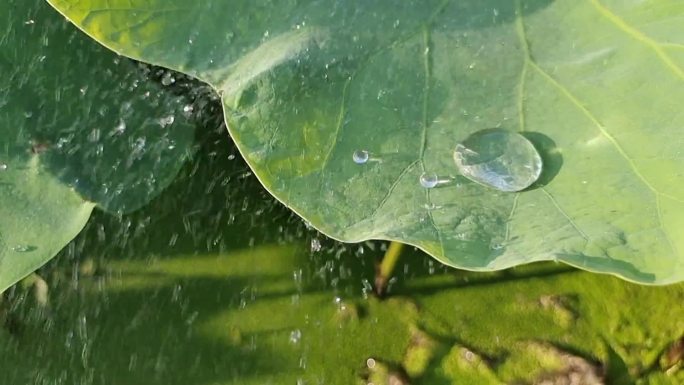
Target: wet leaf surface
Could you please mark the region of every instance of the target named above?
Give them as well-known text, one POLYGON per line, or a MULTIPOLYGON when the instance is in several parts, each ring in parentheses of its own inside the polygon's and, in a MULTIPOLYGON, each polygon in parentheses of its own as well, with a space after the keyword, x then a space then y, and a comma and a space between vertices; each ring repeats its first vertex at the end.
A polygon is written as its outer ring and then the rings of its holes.
POLYGON ((123 55, 188 73, 211 84, 222 97, 230 133, 260 181, 275 196, 325 234, 347 242, 387 238, 418 246, 445 264, 469 270, 497 270, 532 261, 557 260, 591 271, 615 274, 636 282, 666 284, 684 279, 684 238, 678 236, 684 214, 681 105, 675 101, 684 99, 684 44, 683 3, 675 1, 571 0, 404 1, 392 8, 382 1, 268 1, 243 3, 128 0, 50 0, 51 4, 98 41, 123 55), (526 134, 540 153, 545 167, 537 186, 517 193, 505 193, 459 177, 453 158, 454 148, 472 134, 494 128, 526 134), (427 173, 429 181, 452 181, 426 189, 421 176, 427 173), (353 154, 369 158, 360 164, 353 154))

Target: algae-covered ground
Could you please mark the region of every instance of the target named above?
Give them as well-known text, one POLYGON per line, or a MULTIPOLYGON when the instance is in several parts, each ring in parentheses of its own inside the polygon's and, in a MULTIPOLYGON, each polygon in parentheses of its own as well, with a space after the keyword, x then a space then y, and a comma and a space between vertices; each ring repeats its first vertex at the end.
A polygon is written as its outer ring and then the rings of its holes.
POLYGON ((187 166, 174 185, 145 210, 118 218, 99 213, 57 259, 35 276, 7 292, 0 306, 0 384, 212 385, 216 384, 373 385, 528 384, 684 384, 684 370, 680 370, 684 329, 684 286, 650 287, 636 285, 612 277, 584 272, 559 264, 537 264, 495 273, 470 273, 445 268, 416 250, 406 249, 384 300, 374 297, 371 288, 377 263, 387 244, 342 245, 321 237, 269 197, 246 168, 228 140, 213 105, 199 99, 195 108, 209 130, 198 137, 200 156, 187 166))
POLYGON ((684 285, 659 288, 637 286, 614 278, 582 272, 559 265, 542 264, 494 274, 477 274, 440 270, 431 275, 422 255, 410 252, 403 257, 407 262, 387 299, 380 300, 371 295, 363 296, 363 279, 373 271, 361 265, 359 258, 344 253, 311 258, 304 248, 273 244, 204 255, 153 256, 142 259, 109 262, 94 271, 88 260, 72 272, 74 279, 52 271, 48 304, 40 305, 34 295, 19 288, 10 294, 9 328, 3 330, 0 384, 382 384, 629 384, 684 384, 684 374, 666 357, 684 329, 684 285), (569 382, 574 375, 581 382, 569 382))

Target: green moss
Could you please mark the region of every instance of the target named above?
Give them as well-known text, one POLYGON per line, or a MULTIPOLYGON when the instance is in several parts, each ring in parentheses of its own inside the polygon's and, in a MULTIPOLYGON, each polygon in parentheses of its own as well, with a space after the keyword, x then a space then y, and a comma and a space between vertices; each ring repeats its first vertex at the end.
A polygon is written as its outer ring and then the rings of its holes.
POLYGON ((411 330, 410 343, 406 351, 403 361, 403 366, 407 373, 412 377, 418 377, 424 374, 434 357, 439 344, 428 335, 417 328, 413 327, 411 330))
MULTIPOLYGON (((382 384, 392 376, 415 385, 495 384, 530 381, 564 371, 571 356, 592 367, 606 366, 609 383, 681 384, 682 370, 666 372, 658 365, 662 351, 684 331, 684 285, 661 287, 638 286, 610 277, 582 272, 552 264, 535 265, 504 273, 479 274, 462 272, 432 275, 419 275, 399 282, 388 299, 367 298, 346 289, 320 286, 315 275, 300 277, 301 271, 316 271, 314 262, 298 249, 269 245, 219 255, 159 257, 144 261, 117 261, 104 265, 109 279, 85 274, 75 292, 67 280, 51 287, 51 299, 57 300, 52 311, 62 322, 45 324, 45 318, 31 316, 39 310, 11 314, 23 322, 21 336, 0 335, 0 359, 11 369, 0 374, 3 382, 18 383, 33 361, 48 358, 49 364, 39 370, 48 378, 68 369, 70 379, 81 380, 93 369, 117 384, 285 384, 290 383, 346 385, 365 381, 382 384), (146 376, 155 365, 163 370, 153 380, 146 376), (377 363, 375 371, 367 368, 370 357, 377 363), (65 353, 63 345, 68 339, 71 346, 65 353), (82 321, 87 328, 79 333, 82 321)), ((371 271, 360 269, 349 281, 358 282, 371 271)), ((38 306, 27 300, 19 309, 38 306)))
POLYGON ((442 361, 441 369, 447 378, 451 380, 453 384, 470 384, 495 385, 502 384, 490 367, 488 363, 481 357, 465 347, 455 345, 442 361))

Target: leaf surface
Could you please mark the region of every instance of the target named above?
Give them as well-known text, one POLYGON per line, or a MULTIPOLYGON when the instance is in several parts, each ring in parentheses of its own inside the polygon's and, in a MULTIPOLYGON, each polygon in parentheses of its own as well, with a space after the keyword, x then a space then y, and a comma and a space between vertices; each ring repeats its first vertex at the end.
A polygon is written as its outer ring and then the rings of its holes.
POLYGON ((0 85, 0 292, 42 265, 59 252, 83 228, 94 206, 116 213, 130 212, 147 203, 172 181, 190 152, 194 137, 193 129, 183 111, 184 99, 165 92, 132 63, 105 50, 73 29, 42 1, 9 0, 0 4, 0 70, 3 75, 0 85))
POLYGON ((57 9, 94 38, 118 53, 185 72, 210 83, 222 96, 230 132, 261 182, 271 193, 327 235, 347 242, 384 238, 417 246, 447 265, 473 270, 494 270, 540 260, 557 260, 593 271, 611 273, 638 282, 663 284, 684 280, 684 189, 683 114, 684 86, 684 3, 676 0, 629 1, 625 0, 521 0, 405 1, 391 6, 385 1, 303 1, 197 2, 149 0, 49 0, 57 9), (542 177, 534 187, 519 193, 501 192, 458 177, 453 158, 454 147, 473 133, 493 128, 522 132, 536 147, 545 162, 542 177), (424 172, 456 180, 428 191, 418 181, 424 172), (358 150, 368 151, 372 160, 360 166, 351 157, 358 150))

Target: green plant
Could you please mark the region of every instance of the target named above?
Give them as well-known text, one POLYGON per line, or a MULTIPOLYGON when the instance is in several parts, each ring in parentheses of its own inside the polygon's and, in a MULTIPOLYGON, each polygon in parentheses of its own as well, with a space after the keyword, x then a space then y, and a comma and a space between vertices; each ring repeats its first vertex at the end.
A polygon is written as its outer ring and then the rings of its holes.
POLYGON ((52 0, 53 5, 100 42, 122 54, 189 73, 211 84, 221 94, 231 135, 263 184, 278 198, 325 233, 340 240, 389 239, 416 245, 448 265, 475 270, 493 270, 536 260, 555 259, 591 270, 614 273, 643 283, 667 283, 683 279, 682 241, 677 235, 684 209, 682 178, 675 177, 684 164, 678 147, 668 145, 680 135, 678 105, 664 102, 644 106, 643 100, 679 100, 684 92, 681 51, 683 4, 643 2, 638 5, 619 1, 606 5, 596 1, 460 1, 405 2, 393 8, 383 2, 226 4, 217 1, 188 6, 185 2, 143 3, 88 1, 52 0), (519 193, 502 193, 464 180, 460 187, 427 190, 417 182, 423 172, 454 176, 453 148, 471 133, 492 127, 525 132, 544 157, 544 174, 536 187, 519 193), (365 149, 383 161, 358 167, 352 160, 353 152, 365 149))
POLYGON ((116 214, 134 211, 147 203, 170 183, 193 150, 194 124, 183 110, 187 104, 186 98, 163 91, 142 71, 136 71, 132 63, 108 52, 82 35, 40 1, 7 0, 0 3, 0 69, 3 75, 0 88, 0 292, 45 263, 62 249, 83 227, 95 206, 116 214), (65 55, 65 46, 78 55, 65 55))
MULTIPOLYGON (((70 215, 53 215, 63 221, 52 226, 44 215, 69 202, 89 208, 96 202, 115 216, 96 209, 83 230, 55 261, 35 275, 0 295, 0 384, 30 383, 183 385, 216 384, 381 384, 389 380, 416 385, 433 385, 567 382, 652 385, 681 384, 681 332, 684 328, 684 284, 650 288, 552 263, 539 263, 499 272, 478 273, 449 269, 410 247, 404 247, 402 260, 395 262, 402 244, 393 242, 381 263, 385 241, 347 245, 321 238, 259 185, 224 131, 220 102, 206 95, 194 100, 194 86, 185 88, 183 75, 139 65, 94 48, 43 2, 13 2, 0 5, 0 20, 25 20, 27 28, 39 28, 21 46, 48 39, 55 52, 28 52, 21 68, 4 65, 4 58, 16 55, 10 38, 0 32, 0 63, 16 72, 47 62, 24 89, 59 90, 74 82, 79 85, 71 95, 62 90, 63 100, 74 100, 87 82, 86 95, 100 97, 56 106, 84 108, 80 115, 65 114, 62 123, 72 131, 88 126, 82 139, 70 138, 57 125, 27 124, 16 143, 25 149, 13 151, 42 166, 35 182, 32 202, 47 206, 32 217, 62 231, 70 215), (126 207, 96 195, 98 183, 85 183, 112 166, 82 167, 117 161, 116 143, 105 134, 104 155, 97 155, 97 142, 90 142, 91 126, 119 127, 119 100, 141 102, 131 110, 144 112, 124 121, 132 136, 121 143, 123 156, 136 138, 179 128, 188 138, 183 151, 164 153, 180 163, 193 152, 171 184, 129 199, 144 207, 126 207), (375 266, 379 285, 389 294, 383 301, 370 294, 375 266), (55 146, 64 135, 62 149, 81 147, 94 153, 78 157, 55 146), (64 200, 47 199, 58 195, 38 183, 66 193, 64 200), (175 116, 174 125, 160 126, 171 113, 175 116), (69 59, 62 69, 49 58, 69 59), (137 83, 141 92, 118 86, 137 83), (105 117, 95 113, 105 106, 111 114, 105 117), (110 79, 109 86, 95 87, 103 78, 110 79), (29 130, 45 127, 42 137, 29 130), (61 154, 62 163, 48 162, 61 154), (62 48, 72 40, 68 55, 62 48)), ((564 146, 543 146, 544 136, 525 134, 544 157, 566 155, 564 146)), ((124 176, 146 180, 147 167, 117 168, 124 176)), ((549 188, 561 179, 564 164, 555 176, 546 169, 540 180, 549 188)), ((54 94, 41 92, 41 113, 60 110, 50 106, 54 94)), ((434 194, 449 193, 452 184, 428 190, 434 194)), ((354 172, 378 163, 350 164, 354 172)), ((8 23, 8 30, 21 31, 22 23, 8 23)), ((539 194, 539 185, 520 194, 539 194)), ((391 159, 372 151, 385 165, 391 159)), ((33 256, 29 250, 9 257, 33 256)), ((8 110, 0 107, 0 125, 8 110)), ((164 155, 148 165, 164 164, 164 155)), ((36 240, 49 242, 48 232, 36 240)), ((147 145, 145 155, 156 153, 147 145)), ((160 168, 149 173, 162 176, 160 168)))
POLYGON ((221 97, 230 133, 260 181, 273 195, 328 236, 350 242, 381 238, 417 246, 447 265, 470 270, 496 270, 539 260, 557 260, 588 270, 613 274, 642 283, 665 284, 684 280, 684 241, 678 234, 684 215, 683 157, 678 145, 683 117, 677 102, 684 96, 682 4, 676 1, 612 2, 563 0, 409 1, 390 7, 384 1, 227 3, 219 1, 190 3, 183 1, 53 0, 49 2, 80 28, 110 49, 135 59, 187 73, 210 84, 221 97), (453 158, 454 149, 471 135, 492 128, 522 134, 543 158, 543 171, 536 184, 520 192, 501 192, 459 176, 453 158), (434 174, 450 184, 429 190, 419 183, 421 176, 434 174), (354 153, 379 161, 354 163, 354 153))

